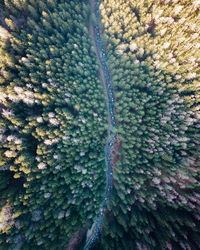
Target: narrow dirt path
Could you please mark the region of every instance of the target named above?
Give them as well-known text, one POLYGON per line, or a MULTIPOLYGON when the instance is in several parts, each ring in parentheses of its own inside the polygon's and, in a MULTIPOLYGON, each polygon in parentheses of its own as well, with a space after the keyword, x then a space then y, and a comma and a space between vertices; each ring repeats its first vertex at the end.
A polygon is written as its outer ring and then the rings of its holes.
POLYGON ((95 0, 89 0, 91 7, 91 13, 95 15, 95 24, 93 25, 91 16, 89 23, 89 33, 91 36, 94 43, 95 50, 100 64, 99 75, 100 80, 104 87, 106 91, 106 98, 108 113, 108 138, 105 147, 105 161, 107 170, 106 171, 106 178, 107 180, 104 198, 100 207, 99 213, 92 226, 90 230, 88 230, 86 243, 84 249, 85 250, 89 250, 97 238, 100 232, 102 226, 105 207, 111 191, 113 180, 112 162, 111 155, 112 150, 116 140, 116 134, 113 130, 116 125, 114 113, 114 101, 113 90, 112 86, 111 79, 107 65, 107 60, 106 55, 103 44, 101 38, 99 26, 99 5, 102 0, 93 1, 95 0))
MULTIPOLYGON (((103 68, 100 56, 100 52, 97 45, 96 38, 95 29, 91 19, 91 17, 90 16, 89 27, 89 33, 93 41, 94 46, 98 59, 100 65, 99 74, 99 78, 104 87, 104 88, 107 92, 107 87, 105 74, 103 68)), ((91 11, 94 15, 95 11, 95 7, 97 2, 96 0, 89 0, 91 8, 91 11)), ((110 112, 108 112, 108 123, 109 125, 108 130, 108 134, 111 129, 112 126, 111 121, 110 112)), ((107 93, 106 96, 107 110, 109 110, 109 101, 107 93)))

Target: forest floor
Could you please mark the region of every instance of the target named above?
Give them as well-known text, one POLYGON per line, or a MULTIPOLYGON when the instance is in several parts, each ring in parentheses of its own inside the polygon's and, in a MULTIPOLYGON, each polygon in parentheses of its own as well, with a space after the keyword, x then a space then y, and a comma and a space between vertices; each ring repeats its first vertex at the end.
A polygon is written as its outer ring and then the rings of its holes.
MULTIPOLYGON (((96 40, 96 38, 94 24, 92 23, 91 16, 90 17, 89 24, 89 28, 88 26, 89 33, 93 41, 95 50, 98 57, 98 59, 100 63, 99 75, 99 79, 101 82, 105 90, 107 90, 107 87, 106 80, 103 68, 100 57, 100 52, 97 45, 96 40)), ((121 159, 121 156, 116 152, 120 150, 121 150, 121 142, 117 136, 115 143, 111 152, 111 165, 114 172, 116 161, 120 159, 121 159)), ((91 8, 91 13, 95 13, 95 8, 97 1, 98 0, 89 0, 91 8)), ((110 112, 108 112, 108 134, 109 136, 111 129, 112 131, 112 123, 111 121, 110 112)), ((109 101, 108 96, 106 93, 105 97, 107 105, 107 110, 109 110, 109 101)), ((104 149, 105 155, 106 153, 107 145, 109 141, 108 139, 104 149)), ((102 30, 99 31, 102 33, 102 30)), ((116 122, 117 124, 117 121, 116 122)))
MULTIPOLYGON (((99 50, 96 42, 96 38, 94 24, 92 23, 91 16, 90 17, 88 31, 89 29, 89 33, 93 41, 95 50, 99 61, 100 62, 99 77, 100 80, 103 85, 104 89, 107 89, 106 80, 102 64, 101 65, 100 52, 99 50)), ((89 0, 91 8, 91 12, 94 13, 95 13, 96 0, 89 0)), ((108 123, 109 125, 108 130, 108 134, 112 127, 110 114, 108 111, 108 123)), ((109 110, 109 101, 107 93, 105 96, 107 105, 107 110, 109 110)))
MULTIPOLYGON (((90 35, 94 45, 95 51, 97 55, 99 63, 100 68, 99 69, 99 79, 103 86, 106 91, 105 92, 105 99, 107 106, 107 110, 109 110, 109 98, 107 94, 107 88, 106 79, 102 63, 101 64, 100 52, 97 45, 95 31, 94 25, 92 21, 91 14, 90 16, 88 28, 89 34, 90 35)), ((111 153, 111 164, 113 171, 117 160, 121 158, 121 156, 116 151, 121 149, 121 141, 117 138, 116 137, 116 141, 113 147, 111 153)), ((79 232, 76 232, 72 237, 68 246, 67 250, 75 250, 79 244, 81 240, 79 236, 79 232)), ((108 112, 108 131, 107 129, 108 137, 104 150, 106 156, 106 151, 110 140, 110 136, 109 136, 112 129, 112 124, 111 119, 110 112, 108 112)), ((89 0, 91 8, 91 13, 95 13, 95 9, 97 1, 98 0, 89 0)))

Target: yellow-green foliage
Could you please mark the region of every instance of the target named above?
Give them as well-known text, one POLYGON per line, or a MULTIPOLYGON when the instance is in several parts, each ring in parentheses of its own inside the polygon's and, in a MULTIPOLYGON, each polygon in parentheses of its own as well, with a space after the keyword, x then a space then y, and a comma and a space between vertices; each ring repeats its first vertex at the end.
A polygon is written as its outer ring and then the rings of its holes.
POLYGON ((199 245, 198 235, 200 231, 198 202, 199 162, 199 78, 200 74, 199 59, 199 31, 199 1, 155 1, 147 0, 143 1, 103 0, 100 6, 102 27, 104 31, 104 39, 107 50, 108 64, 112 77, 115 99, 115 106, 118 136, 122 143, 122 159, 116 164, 114 176, 115 182, 110 200, 108 217, 104 222, 105 227, 100 242, 99 249, 151 249, 181 246, 195 248, 199 245), (115 228, 120 228, 118 235, 115 228))
POLYGON ((64 249, 73 233, 85 226, 89 226, 98 211, 105 188, 105 175, 104 148, 107 132, 107 114, 103 87, 98 78, 98 65, 91 40, 88 35, 88 21, 89 7, 86 2, 74 1, 30 1, 19 4, 19 1, 5 1, 6 7, 4 11, 5 19, 0 30, 1 68, 1 121, 2 125, 1 134, 1 173, 2 179, 9 168, 12 175, 9 179, 5 178, 1 185, 3 192, 1 198, 8 199, 13 209, 15 220, 21 226, 14 226, 1 233, 1 244, 5 250, 9 245, 14 248, 20 244, 27 249, 49 249, 64 249), (11 193, 10 187, 16 186, 16 191, 11 193))

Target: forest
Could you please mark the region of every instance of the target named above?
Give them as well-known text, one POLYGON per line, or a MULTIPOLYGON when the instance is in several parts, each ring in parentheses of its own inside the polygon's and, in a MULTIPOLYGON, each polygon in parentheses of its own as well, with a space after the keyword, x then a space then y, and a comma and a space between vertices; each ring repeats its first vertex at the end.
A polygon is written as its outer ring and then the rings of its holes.
MULTIPOLYGON (((0 0, 0 11, 0 250, 64 250, 83 250, 86 239, 86 234, 98 214, 105 193, 106 181, 105 146, 108 138, 108 109, 106 89, 102 83, 101 68, 90 29, 95 19, 89 0, 0 0)), ((116 157, 112 157, 113 185, 104 214, 102 227, 98 238, 91 249, 98 250, 138 250, 171 249, 196 250, 200 245, 200 120, 200 0, 101 0, 99 9, 100 15, 99 23, 114 95, 114 110, 116 121, 115 131, 117 138, 114 149, 116 157)))
POLYGON ((63 249, 67 244, 72 234, 81 228, 91 224, 103 195, 105 183, 104 148, 106 134, 107 118, 104 90, 97 77, 98 68, 87 27, 89 12, 89 3, 76 1, 23 1, 23 6, 21 1, 4 1, 4 20, 1 25, 1 77, 1 169, 0 173, 1 177, 1 229, 0 244, 3 249, 45 249, 63 249))

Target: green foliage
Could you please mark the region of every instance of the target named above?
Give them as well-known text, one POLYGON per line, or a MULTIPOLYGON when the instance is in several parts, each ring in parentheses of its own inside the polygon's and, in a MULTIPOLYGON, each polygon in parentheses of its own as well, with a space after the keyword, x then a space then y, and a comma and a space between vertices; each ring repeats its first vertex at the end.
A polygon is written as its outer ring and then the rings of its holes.
POLYGON ((1 179, 0 188, 3 192, 0 197, 6 199, 12 209, 15 224, 0 235, 1 244, 5 249, 9 247, 13 248, 20 244, 26 249, 59 249, 66 247, 71 235, 81 228, 92 223, 103 197, 105 186, 105 179, 104 148, 106 137, 107 114, 103 88, 98 78, 98 66, 92 43, 88 35, 88 4, 80 1, 31 1, 21 4, 17 1, 11 1, 5 0, 5 24, 10 34, 0 40, 1 58, 1 70, 2 84, 1 95, 2 121, 3 129, 1 129, 1 166, 8 165, 8 170, 0 172, 1 179), (11 191, 14 186, 17 192, 11 191))
POLYGON ((104 227, 97 248, 102 249, 159 249, 183 247, 194 249, 199 247, 199 241, 196 236, 200 231, 198 202, 199 192, 199 145, 199 89, 198 85, 199 73, 199 29, 194 28, 199 24, 198 5, 193 2, 184 1, 180 3, 169 1, 124 1, 106 0, 101 3, 100 7, 109 67, 114 88, 116 117, 117 121, 117 132, 123 148, 120 152, 122 159, 115 165, 114 186, 110 200, 108 215, 104 220, 104 227), (120 234, 116 230, 120 225, 120 234))
MULTIPOLYGON (((105 93, 98 77, 99 67, 88 29, 90 9, 88 1, 52 0, 41 1, 29 0, 0 0, 1 11, 0 42, 0 143, 0 220, 4 222, 0 237, 0 249, 65 249, 72 236, 82 228, 87 228, 92 224, 101 204, 105 189, 105 161, 104 148, 107 136, 107 117, 105 93)), ((116 249, 198 249, 200 244, 199 237, 200 228, 199 217, 199 115, 199 29, 200 25, 198 1, 167 1, 137 0, 133 1, 117 0, 102 0, 100 7, 101 17, 102 39, 105 44, 110 72, 114 89, 115 103, 116 131, 120 144, 118 151, 120 158, 114 167, 114 184, 104 218, 102 232, 94 249, 116 249)), ((90 19, 93 23, 95 18, 93 14, 90 19)))

